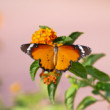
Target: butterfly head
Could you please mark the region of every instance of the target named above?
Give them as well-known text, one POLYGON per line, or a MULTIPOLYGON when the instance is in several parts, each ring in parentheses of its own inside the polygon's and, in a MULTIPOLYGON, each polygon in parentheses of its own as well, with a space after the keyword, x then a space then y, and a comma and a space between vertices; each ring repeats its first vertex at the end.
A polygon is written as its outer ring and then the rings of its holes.
POLYGON ((63 45, 64 44, 57 44, 55 43, 51 46, 55 47, 59 47, 63 45))

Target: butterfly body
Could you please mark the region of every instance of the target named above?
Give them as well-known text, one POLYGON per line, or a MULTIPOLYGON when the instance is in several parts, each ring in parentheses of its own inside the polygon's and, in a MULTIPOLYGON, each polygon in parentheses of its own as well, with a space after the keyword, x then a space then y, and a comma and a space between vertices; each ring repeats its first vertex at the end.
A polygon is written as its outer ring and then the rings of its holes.
POLYGON ((53 46, 54 50, 54 57, 53 58, 54 66, 56 66, 57 62, 57 58, 58 50, 58 46, 56 44, 54 48, 53 46))
POLYGON ((71 61, 75 62, 79 60, 80 58, 85 57, 85 56, 90 54, 91 53, 91 49, 88 47, 80 45, 62 45, 56 44, 52 45, 42 44, 31 43, 33 44, 24 44, 21 46, 21 50, 29 55, 34 59, 36 60, 40 60, 40 62, 39 63, 42 68, 46 71, 53 71, 54 69, 58 72, 63 72, 67 70, 71 67, 71 61))

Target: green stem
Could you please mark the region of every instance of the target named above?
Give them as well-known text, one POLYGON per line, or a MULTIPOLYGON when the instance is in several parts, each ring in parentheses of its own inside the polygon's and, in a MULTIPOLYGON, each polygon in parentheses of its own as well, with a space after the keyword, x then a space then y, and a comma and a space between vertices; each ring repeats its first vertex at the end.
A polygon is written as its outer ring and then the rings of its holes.
POLYGON ((110 100, 104 96, 101 92, 99 92, 100 96, 104 98, 109 104, 110 102, 110 100))
MULTIPOLYGON (((99 95, 109 103, 110 103, 110 100, 106 97, 99 91, 99 95)), ((85 79, 84 81, 91 87, 94 89, 96 88, 89 82, 87 82, 89 81, 85 79)))

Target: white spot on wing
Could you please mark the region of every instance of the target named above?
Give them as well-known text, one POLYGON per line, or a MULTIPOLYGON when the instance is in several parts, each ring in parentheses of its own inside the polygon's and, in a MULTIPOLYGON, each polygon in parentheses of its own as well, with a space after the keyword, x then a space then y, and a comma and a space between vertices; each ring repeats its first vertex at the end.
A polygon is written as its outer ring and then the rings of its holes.
POLYGON ((27 51, 31 50, 31 49, 34 45, 35 44, 30 44, 30 45, 27 49, 27 51))
POLYGON ((83 57, 85 54, 85 52, 82 46, 80 45, 78 45, 78 46, 81 51, 83 57))
POLYGON ((30 44, 30 45, 27 49, 27 54, 31 54, 30 53, 31 48, 35 45, 34 44, 30 44))

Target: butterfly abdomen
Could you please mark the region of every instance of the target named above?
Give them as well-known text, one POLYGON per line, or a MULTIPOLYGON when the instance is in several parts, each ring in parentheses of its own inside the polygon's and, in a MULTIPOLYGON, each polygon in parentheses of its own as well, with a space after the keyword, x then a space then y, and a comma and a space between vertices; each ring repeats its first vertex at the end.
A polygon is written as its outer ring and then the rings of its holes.
POLYGON ((55 44, 54 50, 54 54, 53 61, 55 67, 57 63, 57 58, 58 48, 55 44))

